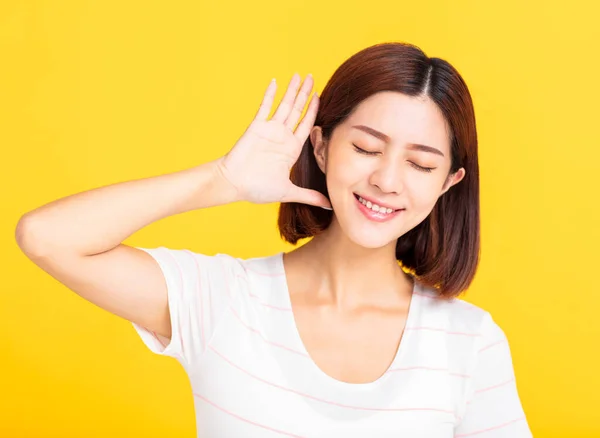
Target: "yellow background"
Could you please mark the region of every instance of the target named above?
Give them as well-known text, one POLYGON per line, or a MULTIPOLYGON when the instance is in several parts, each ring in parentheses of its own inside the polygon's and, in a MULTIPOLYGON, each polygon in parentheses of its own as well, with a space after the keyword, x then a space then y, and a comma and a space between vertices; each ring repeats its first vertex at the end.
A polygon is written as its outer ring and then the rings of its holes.
MULTIPOLYGON (((160 2, 148 1, 13 1, 0 2, 0 161, 2 286, 0 296, 0 335, 2 350, 0 365, 0 437, 195 437, 192 394, 183 368, 173 359, 155 356, 146 349, 129 323, 86 302, 30 262, 14 243, 14 228, 22 214, 52 200, 101 185, 185 169, 226 153, 253 118, 270 78, 278 78, 277 103, 293 72, 313 73, 319 92, 335 69, 352 54, 373 43, 403 40, 417 44, 429 55, 447 59, 462 73, 473 95, 478 123, 482 193, 482 259, 476 280, 465 299, 489 310, 509 337, 520 396, 535 437, 600 437, 599 392, 600 289, 598 285, 600 234, 599 56, 598 2, 492 1, 371 2, 357 1, 160 2)), ((277 206, 240 203, 171 217, 144 228, 126 241, 129 245, 183 247, 210 254, 223 252, 242 257, 261 256, 289 248, 280 241, 276 228, 277 206)))

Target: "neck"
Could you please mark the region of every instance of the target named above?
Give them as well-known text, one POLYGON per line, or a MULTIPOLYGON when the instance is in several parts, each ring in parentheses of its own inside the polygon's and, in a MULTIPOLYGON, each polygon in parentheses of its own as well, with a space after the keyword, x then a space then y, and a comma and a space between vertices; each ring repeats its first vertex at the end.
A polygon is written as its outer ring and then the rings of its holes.
POLYGON ((326 231, 313 238, 307 243, 289 254, 290 258, 302 259, 302 277, 303 291, 324 304, 330 305, 342 310, 349 310, 369 306, 388 308, 393 307, 404 307, 411 296, 413 281, 411 277, 403 272, 395 257, 395 241, 381 248, 366 248, 355 244, 347 238, 335 219, 326 231))

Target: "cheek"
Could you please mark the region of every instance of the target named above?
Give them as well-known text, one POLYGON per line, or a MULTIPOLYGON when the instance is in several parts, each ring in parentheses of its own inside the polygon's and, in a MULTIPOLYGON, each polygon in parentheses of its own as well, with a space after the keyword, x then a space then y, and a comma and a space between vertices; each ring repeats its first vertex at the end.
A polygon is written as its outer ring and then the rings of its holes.
POLYGON ((410 198, 413 208, 420 209, 432 209, 437 201, 441 193, 441 189, 443 182, 439 182, 437 177, 436 179, 431 175, 425 175, 424 177, 410 178, 405 182, 405 189, 410 198))
POLYGON ((327 170, 327 181, 333 190, 340 189, 345 189, 349 186, 354 184, 367 176, 369 171, 364 162, 358 159, 350 153, 345 152, 335 148, 328 157, 327 170))

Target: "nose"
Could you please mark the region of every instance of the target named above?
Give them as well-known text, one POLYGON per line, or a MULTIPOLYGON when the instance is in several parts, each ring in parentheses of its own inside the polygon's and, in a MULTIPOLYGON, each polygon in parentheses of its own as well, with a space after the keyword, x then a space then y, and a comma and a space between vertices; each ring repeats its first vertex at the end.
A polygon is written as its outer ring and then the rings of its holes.
POLYGON ((403 175, 401 169, 401 167, 396 160, 393 160, 388 157, 381 157, 377 166, 371 174, 369 181, 371 185, 378 187, 382 193, 394 194, 398 194, 402 192, 404 187, 403 175))

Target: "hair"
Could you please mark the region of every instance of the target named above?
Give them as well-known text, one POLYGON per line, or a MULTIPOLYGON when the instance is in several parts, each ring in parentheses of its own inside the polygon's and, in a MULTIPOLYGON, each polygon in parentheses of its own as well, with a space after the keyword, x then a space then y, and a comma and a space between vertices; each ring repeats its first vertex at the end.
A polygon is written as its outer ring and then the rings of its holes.
MULTIPOLYGON (((343 122, 362 101, 374 94, 385 91, 395 91, 410 96, 428 96, 441 110, 449 128, 451 151, 451 174, 464 167, 467 175, 440 197, 428 217, 398 239, 396 246, 396 259, 423 284, 438 289, 439 297, 449 299, 456 297, 469 286, 473 279, 479 262, 480 246, 479 172, 476 128, 473 104, 466 84, 456 69, 443 59, 429 57, 418 47, 408 43, 393 42, 378 44, 364 49, 347 59, 334 73, 320 95, 320 103, 314 125, 322 128, 323 141, 328 141, 337 125, 343 122)), ((330 225, 333 215, 332 211, 301 203, 281 203, 279 210, 278 225, 282 239, 295 245, 299 239, 317 235, 330 225)), ((319 191, 329 199, 325 176, 317 164, 309 136, 297 161, 291 169, 290 179, 295 185, 319 191)))

